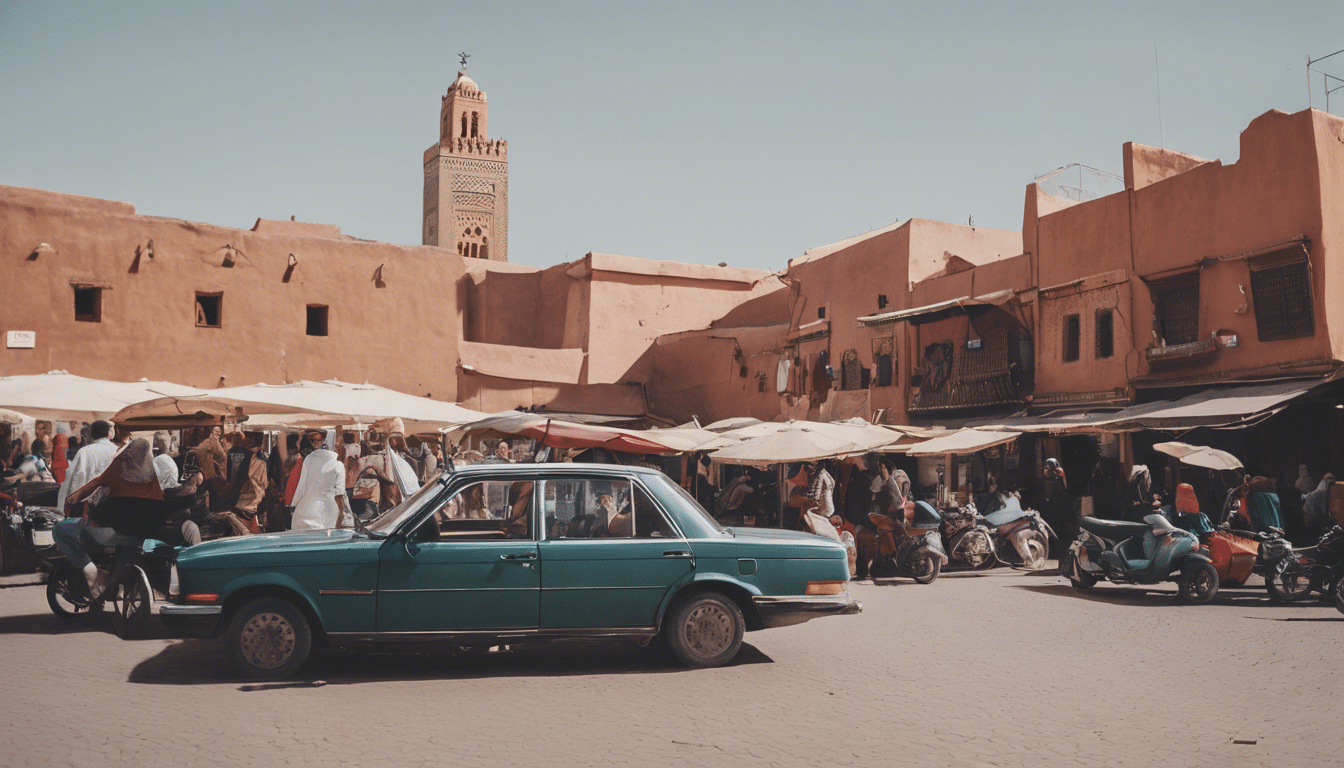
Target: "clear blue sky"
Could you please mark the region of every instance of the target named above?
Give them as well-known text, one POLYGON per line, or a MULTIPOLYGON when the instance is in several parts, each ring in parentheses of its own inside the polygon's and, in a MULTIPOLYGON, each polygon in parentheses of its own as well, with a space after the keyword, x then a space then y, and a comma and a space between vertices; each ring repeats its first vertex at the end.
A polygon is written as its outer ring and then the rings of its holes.
MULTIPOLYGON (((1034 177, 1074 161, 1119 172, 1121 143, 1132 140, 1235 162, 1239 131, 1259 113, 1307 107, 1306 59, 1344 48, 1344 2, 984 3, 705 2, 55 3, 0 1, 0 182, 131 201, 140 212, 248 228, 257 216, 336 223, 350 235, 401 243, 419 243, 423 151, 435 141, 439 99, 456 72, 458 51, 469 51, 471 73, 491 98, 490 134, 511 142, 511 260, 544 267, 595 250, 696 262, 777 268, 805 249, 915 216, 1010 229, 1020 228, 1023 189, 1034 177), (1160 53, 1162 127, 1160 136, 1153 44, 1160 53)), ((1334 112, 1344 115, 1344 91, 1338 92, 1334 112)), ((1344 78, 1344 53, 1332 71, 1344 78)))

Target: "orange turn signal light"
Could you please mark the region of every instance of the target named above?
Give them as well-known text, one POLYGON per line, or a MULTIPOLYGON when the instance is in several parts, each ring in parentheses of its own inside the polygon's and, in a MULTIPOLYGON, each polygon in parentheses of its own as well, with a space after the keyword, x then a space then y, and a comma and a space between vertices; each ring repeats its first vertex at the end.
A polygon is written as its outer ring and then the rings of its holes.
POLYGON ((191 593, 184 596, 184 602, 190 603, 207 604, 214 604, 219 602, 219 595, 212 593, 191 593))
POLYGON ((843 593, 847 584, 847 581, 808 581, 805 595, 835 595, 843 593))

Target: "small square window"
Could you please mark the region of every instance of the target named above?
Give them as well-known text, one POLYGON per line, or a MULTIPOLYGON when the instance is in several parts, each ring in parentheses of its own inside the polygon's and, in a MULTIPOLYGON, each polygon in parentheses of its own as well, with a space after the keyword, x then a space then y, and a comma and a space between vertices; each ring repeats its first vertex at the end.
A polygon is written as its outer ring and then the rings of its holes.
POLYGON ((101 322, 102 287, 75 287, 74 292, 75 320, 81 322, 101 322))
POLYGON ((307 320, 306 333, 310 336, 319 336, 324 337, 328 335, 328 326, 329 308, 325 305, 307 305, 307 320))
POLYGON ((887 295, 883 294, 879 294, 877 298, 877 303, 878 309, 885 309, 888 304, 888 299, 887 295))
POLYGON ((201 293, 197 292, 196 296, 195 309, 195 327, 212 328, 220 328, 222 323, 222 293, 201 293))
POLYGON ((825 319, 826 315, 826 306, 818 307, 817 314, 818 319, 825 319))
POLYGON ((1099 359, 1109 358, 1113 356, 1114 352, 1113 323, 1113 311, 1107 307, 1106 309, 1097 309, 1095 317, 1095 357, 1099 359))
POLYGON ((1080 314, 1074 313, 1065 316, 1063 328, 1062 353, 1063 362, 1074 362, 1080 359, 1080 314))

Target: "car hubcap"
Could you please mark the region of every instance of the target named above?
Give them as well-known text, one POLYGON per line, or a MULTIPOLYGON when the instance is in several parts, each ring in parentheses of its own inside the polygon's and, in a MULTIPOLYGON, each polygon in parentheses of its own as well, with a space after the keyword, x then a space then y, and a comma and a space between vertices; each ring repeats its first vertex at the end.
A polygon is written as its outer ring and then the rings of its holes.
POLYGON ((684 632, 688 645, 699 655, 705 657, 714 657, 726 651, 732 642, 733 628, 731 619, 727 611, 721 606, 711 603, 695 607, 688 615, 684 627, 684 632))
POLYGON ((252 617, 243 628, 240 641, 243 656, 251 664, 262 669, 274 669, 288 661, 293 654, 296 642, 296 635, 293 625, 285 618, 276 613, 266 612, 252 617))

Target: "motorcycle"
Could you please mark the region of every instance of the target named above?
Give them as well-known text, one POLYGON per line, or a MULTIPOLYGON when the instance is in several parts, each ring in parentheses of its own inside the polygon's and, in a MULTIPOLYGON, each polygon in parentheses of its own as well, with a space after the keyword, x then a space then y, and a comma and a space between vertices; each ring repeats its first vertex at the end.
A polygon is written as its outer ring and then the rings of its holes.
POLYGON ((51 531, 62 516, 56 510, 40 506, 31 506, 19 501, 11 501, 12 497, 0 495, 0 575, 23 571, 28 572, 39 570, 43 564, 42 553, 49 548, 55 549, 51 531))
POLYGON ((1003 507, 978 519, 978 523, 989 531, 995 560, 1006 565, 1020 564, 1025 568, 1035 570, 1044 566, 1049 552, 1049 539, 1058 537, 1036 510, 1023 509, 1017 494, 1011 494, 1007 498, 1003 507), (1012 560, 1014 553, 1017 559, 1012 560))
POLYGON ((94 597, 83 573, 72 565, 54 546, 49 550, 44 550, 43 557, 50 571, 46 591, 49 607, 56 616, 65 619, 99 614, 107 607, 112 607, 112 627, 119 638, 131 639, 142 635, 148 623, 156 593, 167 595, 177 548, 156 540, 117 535, 112 539, 113 545, 99 548, 92 547, 91 558, 102 574, 106 575, 105 587, 94 597))
POLYGON ((1344 575, 1344 528, 1336 524, 1323 535, 1315 546, 1295 550, 1285 540, 1281 553, 1266 565, 1265 583, 1272 600, 1285 604, 1304 599, 1315 591, 1327 596, 1334 594, 1338 601, 1338 585, 1344 575))
POLYGON ((973 569, 988 568, 993 566, 997 561, 994 544, 990 529, 983 524, 974 504, 968 502, 964 507, 949 507, 941 512, 940 532, 944 549, 950 559, 960 560, 973 569))
POLYGON ((1197 535, 1175 527, 1165 515, 1153 514, 1145 517, 1142 523, 1107 520, 1086 516, 1079 520, 1080 532, 1061 561, 1061 573, 1069 578, 1075 590, 1091 589, 1102 577, 1116 584, 1152 584, 1174 580, 1178 585, 1178 599, 1189 604, 1204 604, 1213 600, 1220 585, 1219 575, 1206 548, 1201 548, 1197 535))
POLYGON ((904 520, 897 520, 887 515, 875 512, 869 514, 869 519, 876 528, 877 547, 879 556, 870 567, 870 573, 876 577, 899 575, 911 576, 919 584, 929 584, 936 580, 948 560, 939 531, 940 514, 924 501, 915 501, 904 520))

